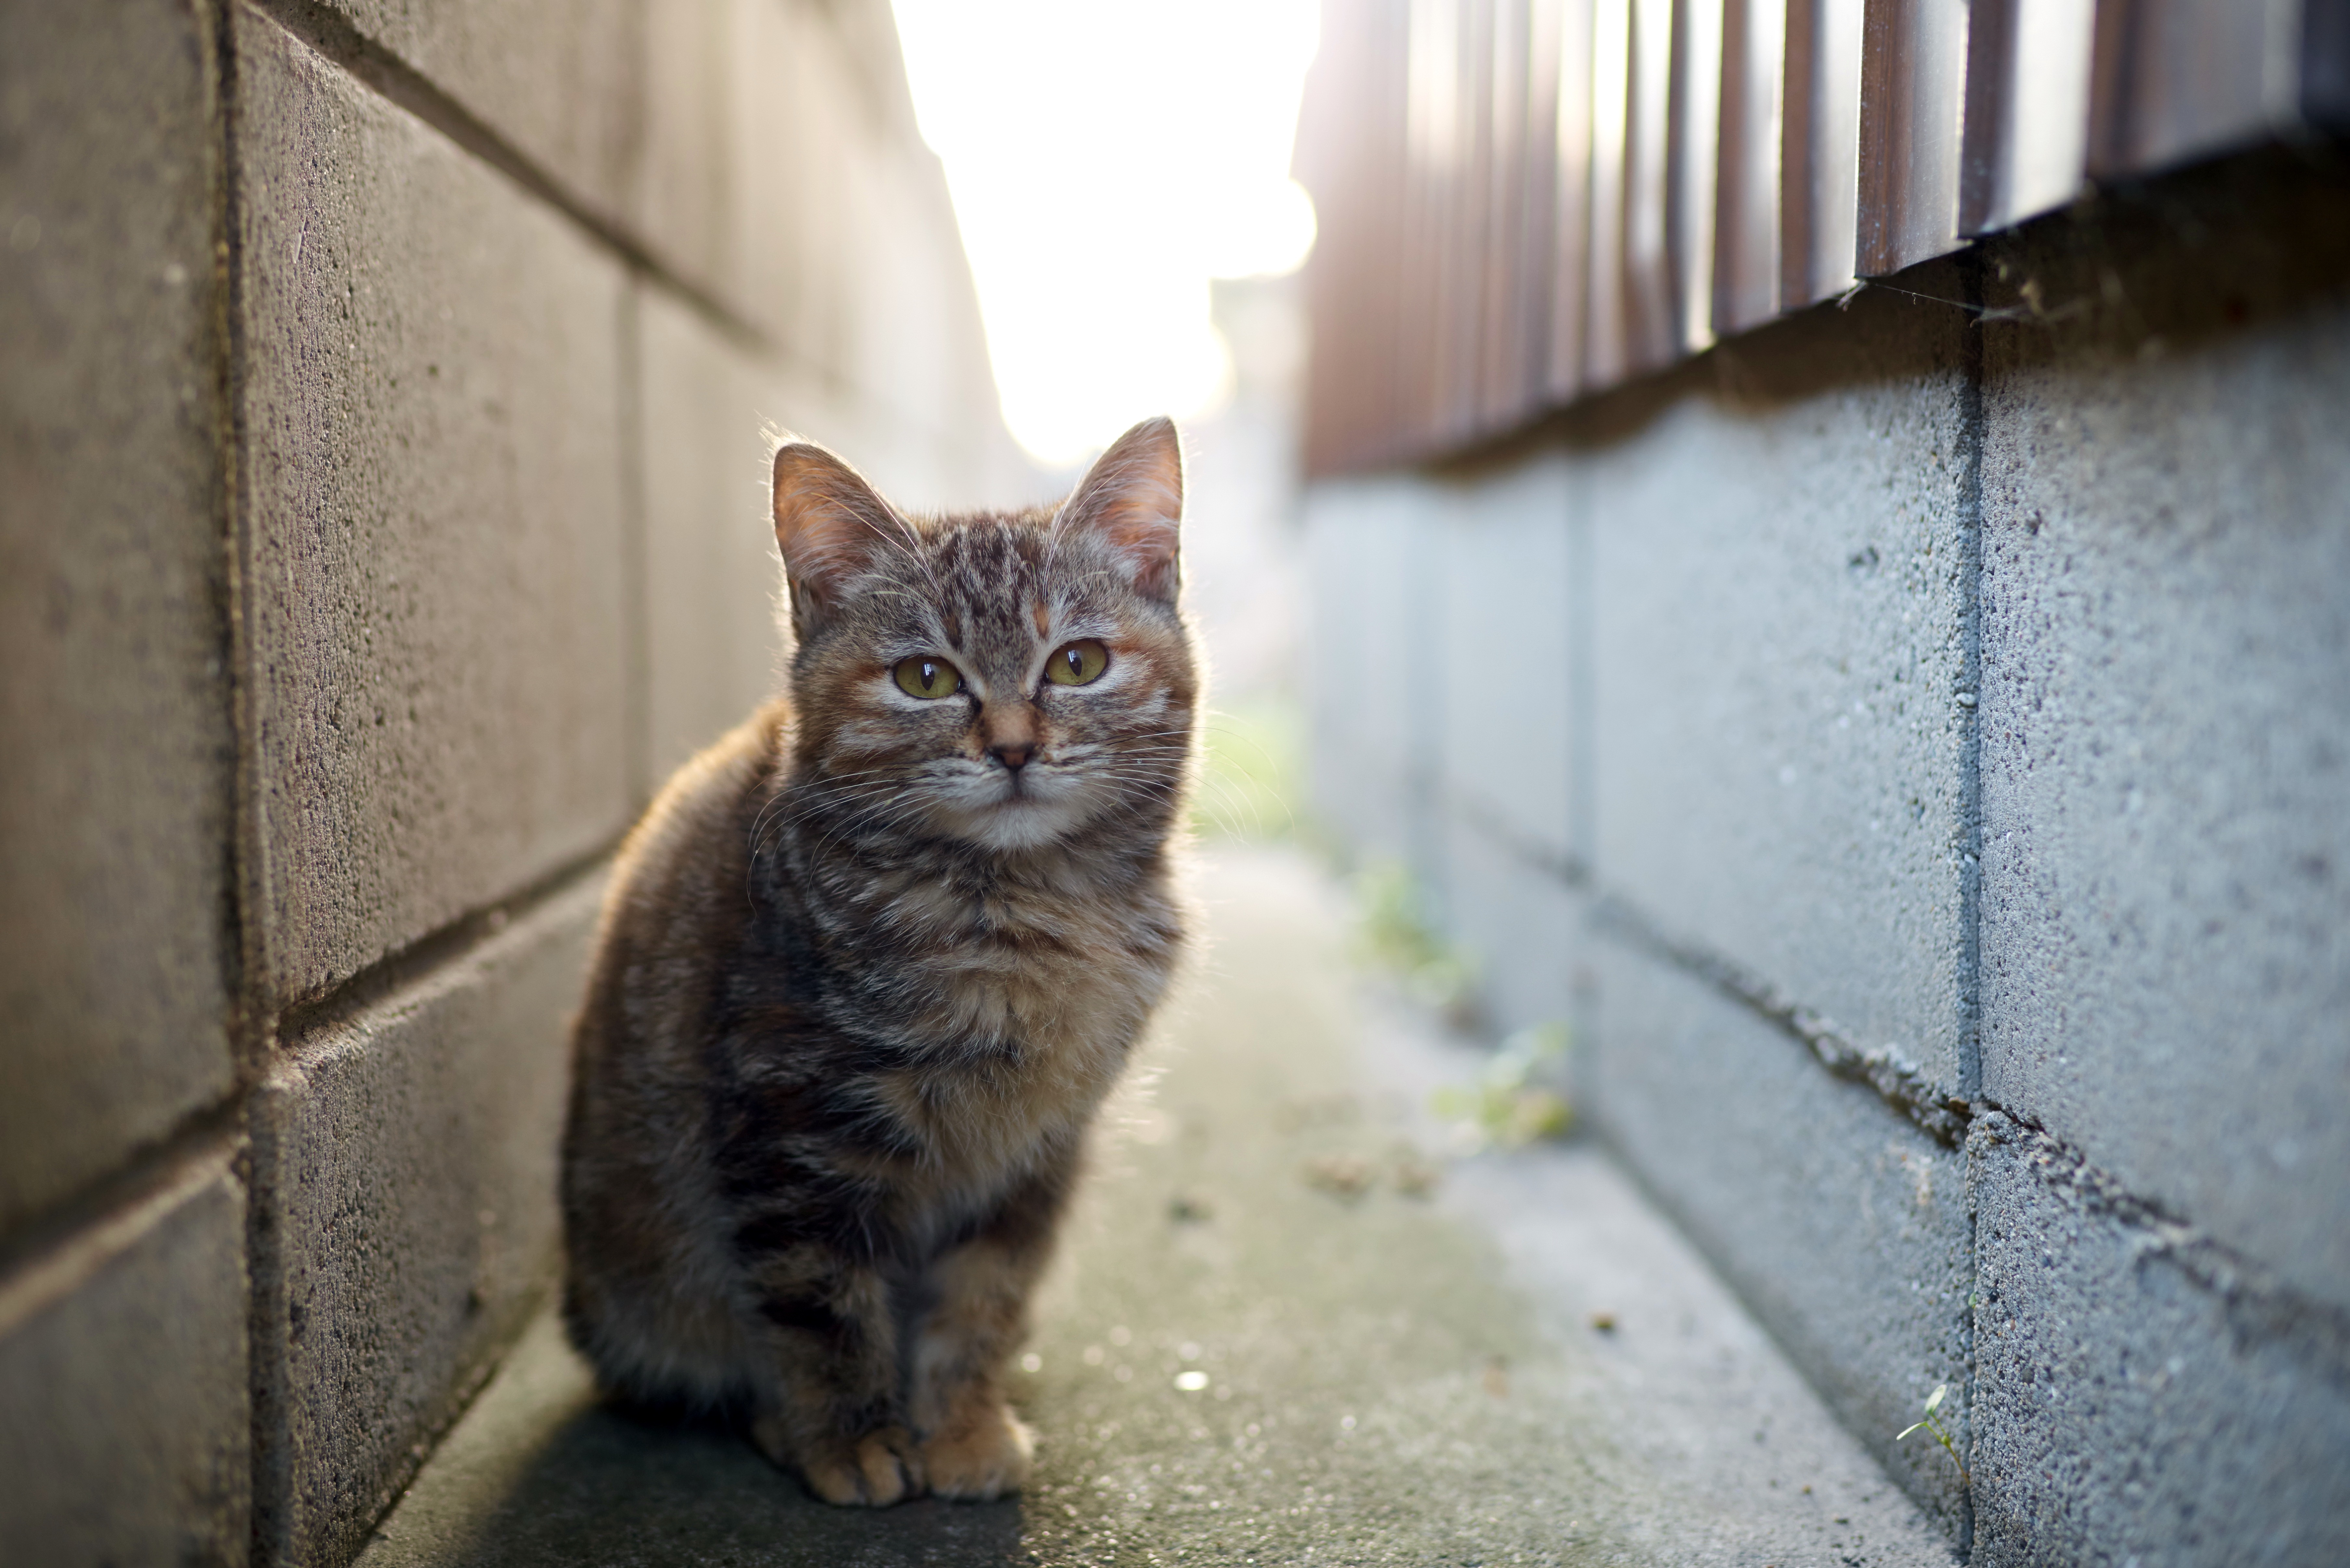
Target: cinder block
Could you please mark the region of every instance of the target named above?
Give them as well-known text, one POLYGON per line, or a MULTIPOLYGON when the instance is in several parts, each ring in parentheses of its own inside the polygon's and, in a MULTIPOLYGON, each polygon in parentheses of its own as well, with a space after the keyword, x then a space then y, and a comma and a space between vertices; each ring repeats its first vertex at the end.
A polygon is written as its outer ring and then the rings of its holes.
POLYGON ((1953 1390, 1942 1410, 1963 1447, 1970 1232, 1962 1153, 1939 1144, 1864 1087, 1830 1077, 1798 1043, 1708 986, 1609 940, 1587 948, 1597 981, 1593 1029, 1577 1044, 1576 1075, 1593 1121, 1753 1310, 1848 1428, 1906 1489, 1956 1532, 1961 1495, 1954 1465, 1921 1435, 1904 1446, 1893 1442, 1939 1383, 1953 1390))
POLYGON ((249 1417, 244 1189, 232 1171, 229 1149, 196 1155, 144 1194, 18 1267, 0 1285, 0 1543, 11 1563, 173 1568, 185 1564, 241 1564, 248 1559, 249 1417))
POLYGON ((213 329, 214 73, 201 14, 173 0, 113 0, 105 4, 0 8, 0 339, 8 346, 0 388, 0 1007, 8 1044, 0 1055, 0 1232, 81 1186, 230 1089, 234 1073, 226 1034, 227 856, 233 773, 218 428, 221 345, 213 329))
POLYGON ((852 357, 840 288, 847 251, 867 265, 878 257, 858 240, 848 191, 867 168, 877 110, 867 61, 843 58, 837 36, 816 6, 783 0, 650 0, 645 10, 644 166, 629 199, 632 225, 678 272, 803 362, 845 372, 852 357))
POLYGON ((253 12, 239 10, 251 563, 249 619, 265 847, 266 986, 278 1000, 317 992, 471 910, 593 853, 623 830, 630 812, 630 647, 623 618, 624 489, 619 378, 623 274, 571 226, 253 12))
POLYGON ((1959 313, 1937 305, 1861 300, 1847 313, 1804 317, 1725 351, 1720 391, 1688 394, 1581 459, 1594 537, 1594 775, 1597 872, 1669 929, 1764 975, 1868 1049, 1891 1046, 1937 1083, 1960 1089, 1963 709, 1965 600, 1970 587, 1962 541, 1966 429, 1959 313))
POLYGON ((941 494, 966 502, 1002 454, 990 451, 995 393, 973 295, 943 176, 916 127, 891 15, 882 0, 598 0, 558 6, 538 0, 324 0, 359 36, 394 55, 596 218, 624 230, 664 267, 763 333, 785 354, 889 405, 886 423, 952 471, 941 494))
POLYGON ((1433 785, 1428 734, 1438 720, 1439 672, 1425 646, 1431 588, 1425 547, 1440 493, 1415 480, 1388 479, 1317 483, 1306 496, 1306 573, 1312 594, 1302 662, 1310 713, 1309 768, 1315 808, 1351 849, 1365 856, 1399 861, 1412 858, 1412 841, 1433 785))
POLYGON ((1417 656, 1436 661, 1443 690, 1435 743, 1447 809, 1468 812, 1555 856, 1567 850, 1572 655, 1569 633, 1568 462, 1555 452, 1482 476, 1463 491, 1438 541, 1444 556, 1440 592, 1421 607, 1417 656))
POLYGON ((1530 1026, 1568 1023, 1572 1014, 1571 979, 1585 932, 1578 898, 1556 875, 1527 859, 1518 843, 1497 838, 1486 826, 1454 814, 1444 819, 1444 901, 1451 936, 1474 957, 1482 1023, 1498 1036, 1530 1026))
POLYGON ((875 309, 920 309, 922 301, 901 286, 910 270, 925 265, 880 223, 896 166, 919 144, 893 44, 886 60, 856 47, 858 40, 815 5, 752 2, 730 6, 726 23, 726 245, 715 261, 718 289, 796 360, 822 369, 870 396, 912 396, 905 387, 871 387, 863 376, 862 340, 875 309))
POLYGON ((889 426, 930 448, 965 446, 996 418, 993 385, 959 234, 938 162, 919 137, 889 10, 877 0, 834 5, 761 0, 658 0, 647 11, 644 169, 631 201, 635 229, 685 275, 764 333, 786 355, 889 409, 889 426))
POLYGON ((2209 1563, 2297 1565, 2350 1562, 2350 1379, 2339 1309, 2275 1299, 2240 1277, 2220 1284, 2177 1239, 2121 1218, 2089 1196, 2068 1161, 2042 1159, 2044 1145, 1996 1113, 1978 1118, 1970 1139, 1970 1194, 1977 1217, 1976 1397, 1972 1412, 1976 1563, 2136 1563, 2143 1568, 2209 1563))
POLYGON ((778 615, 782 574, 768 504, 769 426, 813 436, 800 398, 772 370, 723 340, 699 317, 658 291, 644 289, 637 296, 646 515, 640 574, 646 622, 650 780, 654 785, 779 689, 785 649, 778 615))
MULTIPOLYGON (((319 0, 369 41, 395 56, 587 206, 609 219, 628 212, 642 159, 648 47, 652 33, 639 0, 319 0)), ((708 5, 672 5, 660 18, 670 33, 687 32, 685 12, 709 12, 708 5)), ((712 28, 704 24, 691 44, 708 50, 712 28)))
MULTIPOLYGON (((2093 326, 2060 346, 1997 338, 1985 401, 1983 1090, 2082 1148, 2137 1192, 2211 1230, 2329 1302, 2350 1304, 2350 1123, 2340 1113, 2350 1058, 2350 309, 2334 300, 2242 331, 2186 336, 2157 357, 2102 342, 2093 326)), ((2129 320, 2137 325, 2140 278, 2128 279, 2129 320)), ((2213 293, 2245 307, 2222 273, 2213 293)))
POLYGON ((559 1246, 557 1152, 568 1083, 567 1023, 577 1005, 601 878, 570 891, 410 988, 301 1042, 264 1083, 254 1114, 254 1174, 261 1218, 256 1268, 264 1282, 255 1340, 269 1447, 258 1457, 260 1537, 272 1562, 345 1561, 554 1279, 559 1246))

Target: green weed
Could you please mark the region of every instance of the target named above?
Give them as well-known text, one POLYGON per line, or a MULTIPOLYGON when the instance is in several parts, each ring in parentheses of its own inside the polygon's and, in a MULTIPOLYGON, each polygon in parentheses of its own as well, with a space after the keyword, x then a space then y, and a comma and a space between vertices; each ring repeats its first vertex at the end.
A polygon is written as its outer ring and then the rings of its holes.
POLYGON ((1475 1085, 1465 1088, 1449 1086, 1436 1091, 1430 1105, 1435 1115, 1450 1123, 1471 1147, 1515 1148, 1538 1140, 1563 1137, 1572 1123, 1572 1108, 1566 1097, 1544 1080, 1556 1076, 1554 1064, 1564 1061, 1569 1039, 1565 1026, 1553 1023, 1520 1031, 1505 1039, 1482 1071, 1475 1085))
POLYGON ((1968 1468, 1960 1458, 1951 1436, 1938 1418, 1937 1412, 1948 1395, 1948 1384, 1939 1384, 1925 1400, 1921 1419, 1898 1434, 1895 1441, 1903 1441, 1920 1429, 1928 1430, 1943 1447, 1957 1466, 1962 1485, 1970 1484, 1968 1468))

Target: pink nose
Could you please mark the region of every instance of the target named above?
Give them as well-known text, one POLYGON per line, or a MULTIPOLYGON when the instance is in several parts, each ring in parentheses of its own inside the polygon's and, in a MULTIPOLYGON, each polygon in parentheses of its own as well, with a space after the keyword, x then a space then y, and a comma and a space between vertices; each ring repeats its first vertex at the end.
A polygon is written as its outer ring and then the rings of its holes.
POLYGON ((994 745, 989 748, 989 753, 1007 768, 1015 772, 1024 767, 1033 753, 1033 747, 1024 743, 994 745))

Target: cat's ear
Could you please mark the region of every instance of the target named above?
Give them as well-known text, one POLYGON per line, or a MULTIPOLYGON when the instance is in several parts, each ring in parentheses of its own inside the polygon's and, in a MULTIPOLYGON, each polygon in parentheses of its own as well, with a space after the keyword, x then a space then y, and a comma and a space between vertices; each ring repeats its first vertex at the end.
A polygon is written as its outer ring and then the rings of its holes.
POLYGON ((873 488, 847 464, 820 447, 803 442, 783 445, 774 459, 773 507, 776 538, 785 564, 795 630, 804 638, 819 630, 839 606, 847 584, 868 568, 881 553, 911 553, 916 545, 905 524, 873 488))
POLYGON ((1180 582, 1180 529, 1183 501, 1182 457, 1176 431, 1171 421, 1162 416, 1139 422, 1122 434, 1097 460, 1055 516, 1055 529, 1087 530, 1109 545, 1139 592, 1172 605, 1180 582))

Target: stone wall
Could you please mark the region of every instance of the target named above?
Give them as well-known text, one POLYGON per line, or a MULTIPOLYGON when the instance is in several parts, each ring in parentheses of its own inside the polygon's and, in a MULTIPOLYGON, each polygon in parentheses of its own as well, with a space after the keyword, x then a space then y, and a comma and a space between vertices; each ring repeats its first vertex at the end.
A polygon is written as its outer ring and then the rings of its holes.
POLYGON ((2350 183, 2331 151, 2243 156, 2074 209, 1977 251, 1718 347, 1706 360, 1589 403, 1526 439, 1443 472, 1325 482, 1309 495, 1315 776, 1323 816, 1357 853, 1409 864, 1442 924, 1482 960, 1492 1026, 1569 1019, 1583 1112, 1745 1297, 1849 1424, 1978 1563, 2315 1563, 2350 1558, 2350 183), (1939 1383, 1968 1475, 1922 1436, 1893 1442, 1939 1383))
POLYGON ((764 425, 829 441, 910 504, 1024 498, 1033 479, 1003 432, 944 182, 915 130, 885 0, 431 0, 4 1, 0 32, 0 1539, 11 1562, 332 1563, 346 1561, 554 1280, 554 1145, 566 1088, 565 1039, 605 859, 661 776, 770 690, 778 658, 764 425))

